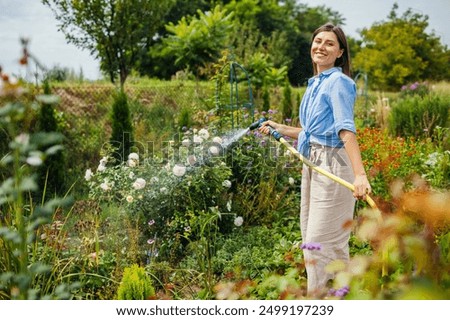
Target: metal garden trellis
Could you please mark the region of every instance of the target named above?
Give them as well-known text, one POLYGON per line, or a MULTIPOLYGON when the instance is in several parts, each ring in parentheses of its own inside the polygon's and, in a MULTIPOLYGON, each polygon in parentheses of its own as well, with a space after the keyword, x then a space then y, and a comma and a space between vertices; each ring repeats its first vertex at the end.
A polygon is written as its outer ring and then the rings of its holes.
POLYGON ((231 120, 231 129, 235 129, 235 125, 238 128, 247 117, 252 123, 254 120, 254 103, 250 77, 245 68, 241 65, 234 61, 232 61, 225 65, 220 69, 216 82, 216 108, 220 117, 221 126, 223 123, 223 118, 229 117, 230 122, 231 120), (221 101, 221 80, 223 80, 223 73, 229 67, 228 73, 229 93, 229 101, 225 102, 225 103, 221 101), (242 95, 239 94, 239 83, 246 83, 247 87, 247 95, 248 99, 244 99, 242 95), (244 75, 240 77, 240 72, 244 75))

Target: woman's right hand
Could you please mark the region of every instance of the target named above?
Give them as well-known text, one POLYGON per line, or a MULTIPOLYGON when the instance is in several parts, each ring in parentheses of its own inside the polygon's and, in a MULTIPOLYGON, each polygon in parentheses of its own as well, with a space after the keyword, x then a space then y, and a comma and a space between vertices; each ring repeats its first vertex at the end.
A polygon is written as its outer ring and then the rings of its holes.
POLYGON ((279 130, 281 126, 280 124, 271 120, 269 120, 262 123, 258 130, 262 133, 268 135, 270 134, 270 130, 269 127, 271 127, 276 130, 279 131, 279 130))

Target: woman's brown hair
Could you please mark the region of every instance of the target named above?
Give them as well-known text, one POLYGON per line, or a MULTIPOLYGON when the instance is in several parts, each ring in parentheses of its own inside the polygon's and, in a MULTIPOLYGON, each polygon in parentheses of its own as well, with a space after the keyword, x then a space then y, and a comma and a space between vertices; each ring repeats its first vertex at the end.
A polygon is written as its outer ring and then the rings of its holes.
MULTIPOLYGON (((337 58, 334 65, 336 67, 341 67, 344 74, 351 77, 350 64, 350 53, 347 40, 345 34, 341 28, 330 23, 321 26, 315 30, 312 36, 311 45, 315 37, 321 32, 333 32, 336 36, 338 40, 340 49, 344 50, 340 58, 337 58)), ((313 61, 314 76, 318 73, 316 64, 313 61)))

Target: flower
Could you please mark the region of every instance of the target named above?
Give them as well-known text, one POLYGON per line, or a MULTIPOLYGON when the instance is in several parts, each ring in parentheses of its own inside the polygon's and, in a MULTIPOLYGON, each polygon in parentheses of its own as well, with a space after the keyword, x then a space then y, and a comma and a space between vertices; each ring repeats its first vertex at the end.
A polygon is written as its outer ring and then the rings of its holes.
POLYGON ((155 224, 155 220, 153 219, 149 221, 148 220, 148 225, 151 226, 154 224, 155 224))
POLYGON ((212 140, 214 143, 221 144, 223 143, 223 141, 221 137, 216 136, 216 138, 215 136, 212 140))
POLYGON ((191 165, 189 166, 193 166, 197 163, 197 159, 195 155, 189 155, 187 158, 187 164, 191 165))
POLYGON ((295 183, 295 179, 291 177, 289 177, 289 183, 290 185, 294 185, 295 183))
POLYGON ((100 163, 97 169, 98 172, 101 172, 106 170, 106 166, 102 163, 100 163))
POLYGON ((209 147, 209 153, 214 156, 218 155, 220 153, 220 149, 216 146, 213 146, 209 147))
POLYGON ((227 180, 225 180, 222 182, 222 186, 227 187, 225 188, 230 188, 232 184, 231 181, 227 180))
POLYGON ((130 203, 134 200, 133 196, 129 195, 126 197, 126 201, 129 203, 130 203))
POLYGON ((134 178, 135 174, 135 173, 131 171, 129 174, 129 178, 132 179, 134 178))
POLYGON ((173 168, 172 172, 173 172, 174 175, 180 177, 184 175, 186 171, 186 167, 184 165, 176 164, 173 168))
POLYGON ((306 250, 321 250, 321 244, 319 243, 312 242, 308 243, 305 243, 301 244, 300 248, 306 250))
POLYGON ((182 140, 182 145, 185 147, 189 147, 190 143, 190 140, 189 139, 186 139, 182 140))
POLYGON ((210 136, 208 131, 206 129, 202 129, 198 131, 198 135, 203 139, 207 140, 209 137, 210 136))
POLYGON ((84 177, 86 181, 90 181, 93 175, 93 173, 91 169, 87 169, 85 173, 85 176, 84 177))
POLYGON ((100 184, 100 188, 105 191, 109 191, 111 188, 111 187, 106 181, 100 184))
POLYGON ((199 144, 203 143, 203 138, 198 135, 194 135, 193 137, 193 141, 195 144, 199 144))
POLYGON ((235 218, 234 221, 234 225, 238 227, 242 226, 243 222, 243 218, 240 216, 239 216, 235 218))
POLYGON ((155 242, 155 239, 148 239, 147 242, 150 246, 151 245, 155 242))
POLYGON ((130 153, 128 157, 129 160, 134 160, 139 161, 139 155, 136 153, 130 153))
POLYGON ((106 165, 108 161, 107 157, 104 157, 99 161, 100 165, 106 166, 106 165))
POLYGON ((165 194, 169 191, 168 190, 166 187, 162 187, 161 189, 160 187, 160 192, 164 194, 165 194))
POLYGON ((330 289, 328 293, 330 295, 338 297, 342 297, 346 296, 349 292, 350 291, 350 287, 348 286, 344 286, 344 287, 337 289, 330 289))
POLYGON ((144 188, 146 184, 146 181, 142 178, 137 178, 133 184, 133 188, 136 190, 139 190, 144 188))
POLYGON ((127 159, 127 165, 132 168, 137 166, 138 162, 137 161, 133 159, 129 159, 128 161, 127 159))

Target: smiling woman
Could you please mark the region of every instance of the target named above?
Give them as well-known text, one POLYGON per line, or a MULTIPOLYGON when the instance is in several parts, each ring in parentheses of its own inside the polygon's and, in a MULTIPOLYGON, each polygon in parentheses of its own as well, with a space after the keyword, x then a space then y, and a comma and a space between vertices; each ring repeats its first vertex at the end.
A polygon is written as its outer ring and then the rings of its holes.
POLYGON ((346 181, 353 181, 354 193, 313 171, 305 163, 302 170, 300 219, 302 239, 304 243, 303 253, 308 279, 308 296, 319 297, 326 291, 327 281, 333 279, 334 275, 327 272, 325 266, 336 260, 349 261, 349 242, 350 230, 345 225, 352 221, 355 203, 355 199, 365 199, 372 189, 366 177, 356 136, 353 110, 356 97, 356 84, 350 77, 350 54, 345 34, 339 26, 326 24, 313 31, 310 52, 315 77, 310 78, 299 108, 299 117, 301 128, 279 124, 271 120, 261 123, 260 131, 266 134, 270 133, 269 126, 282 134, 298 140, 298 151, 307 159, 323 170, 330 172, 346 181), (313 250, 308 244, 315 244, 313 250))
POLYGON ((29 66, 27 69, 19 64, 19 60, 22 49, 20 39, 25 38, 29 39, 29 44, 28 48, 31 53, 45 68, 50 69, 57 66, 71 70, 78 74, 82 71, 84 78, 92 80, 100 79, 99 64, 87 51, 83 51, 71 44, 67 43, 62 33, 58 31, 57 22, 51 10, 43 5, 40 1, 18 0, 13 1, 0 1, 0 40, 2 44, 0 47, 0 64, 4 71, 17 76, 32 79, 35 69, 33 65, 29 66))

